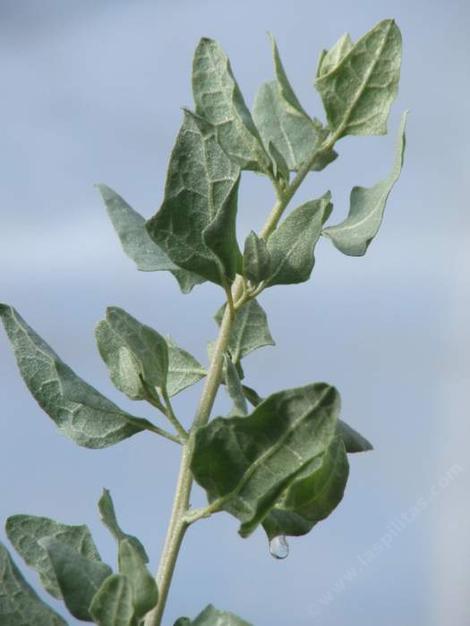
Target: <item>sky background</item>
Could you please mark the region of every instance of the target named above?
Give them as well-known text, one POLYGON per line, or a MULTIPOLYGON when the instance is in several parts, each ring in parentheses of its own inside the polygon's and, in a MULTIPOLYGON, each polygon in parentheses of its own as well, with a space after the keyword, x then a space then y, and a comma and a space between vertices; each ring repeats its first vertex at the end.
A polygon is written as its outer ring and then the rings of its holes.
MULTIPOLYGON (((291 556, 282 563, 271 558, 263 531, 244 541, 238 536, 236 520, 223 513, 191 528, 177 566, 165 622, 169 626, 181 615, 195 616, 208 603, 236 612, 256 626, 463 626, 470 623, 468 563, 470 559, 469 440, 469 248, 468 165, 470 161, 469 103, 470 6, 466 0, 276 2, 264 0, 208 1, 1 0, 0 5, 0 189, 0 300, 14 305, 30 323, 80 375, 126 409, 151 418, 152 410, 133 404, 114 390, 94 345, 93 329, 108 305, 118 305, 164 334, 168 333, 205 363, 206 340, 213 339, 217 328, 210 317, 223 300, 220 290, 207 284, 182 297, 172 275, 139 273, 122 252, 93 184, 101 181, 117 189, 142 215, 151 216, 160 203, 168 156, 181 120, 181 106, 191 106, 190 74, 193 51, 201 35, 216 38, 226 51, 249 104, 259 84, 273 76, 267 30, 276 36, 287 71, 305 109, 323 119, 320 99, 311 87, 318 53, 348 31, 355 40, 382 18, 394 17, 403 31, 404 55, 400 94, 392 110, 389 136, 342 139, 337 147, 341 157, 323 173, 312 175, 297 196, 298 203, 332 190, 337 220, 346 214, 351 186, 373 184, 389 173, 400 112, 409 109, 405 168, 390 199, 383 228, 363 259, 343 256, 326 240, 319 243, 313 279, 304 285, 272 289, 261 297, 277 346, 258 351, 246 360, 247 381, 263 394, 320 380, 336 385, 342 394, 344 418, 373 441, 375 452, 351 458, 351 476, 344 500, 334 514, 305 537, 291 541, 291 556)), ((25 390, 3 331, 0 335, 0 518, 26 512, 90 526, 105 561, 115 563, 115 545, 98 521, 96 504, 103 486, 111 490, 122 526, 145 542, 155 569, 169 514, 178 464, 178 449, 169 442, 143 434, 101 452, 79 448, 62 436, 25 390)), ((261 224, 274 199, 267 181, 250 174, 244 177, 240 199, 240 238, 261 224)), ((201 384, 177 398, 176 409, 187 423, 201 389, 201 384)), ((36 574, 24 568, 26 576, 37 589, 36 574)), ((221 397, 217 409, 223 411, 228 402, 221 397)), ((194 503, 203 503, 202 494, 195 492, 194 503)))

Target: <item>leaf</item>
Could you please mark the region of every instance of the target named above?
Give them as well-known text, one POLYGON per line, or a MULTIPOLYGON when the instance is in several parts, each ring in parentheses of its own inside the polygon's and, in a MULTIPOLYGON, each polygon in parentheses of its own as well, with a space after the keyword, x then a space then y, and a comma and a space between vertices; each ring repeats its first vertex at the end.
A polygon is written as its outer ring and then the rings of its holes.
POLYGON ((341 436, 343 440, 347 453, 358 453, 373 450, 372 444, 364 437, 354 429, 342 420, 338 420, 338 432, 341 436))
POLYGON ((267 171, 270 164, 257 130, 232 72, 229 60, 217 42, 207 38, 202 38, 196 49, 193 62, 193 94, 196 106, 196 112, 203 117, 216 128, 218 142, 228 157, 243 169, 267 171))
POLYGON ((81 555, 68 545, 51 537, 45 537, 40 540, 40 545, 46 550, 52 564, 64 602, 72 615, 78 619, 85 621, 91 621, 89 606, 94 596, 104 580, 113 573, 111 568, 101 561, 91 560, 81 555))
POLYGON ((311 167, 312 170, 321 170, 338 156, 331 148, 321 152, 319 148, 328 135, 328 129, 323 128, 319 121, 311 118, 302 107, 286 75, 275 40, 271 38, 272 43, 276 80, 265 83, 261 86, 256 95, 253 113, 253 118, 265 145, 270 153, 269 146, 272 145, 285 161, 289 170, 298 170, 303 163, 312 157, 317 150, 318 155, 311 167))
POLYGON ((387 130, 387 123, 390 107, 397 94, 401 60, 401 34, 393 19, 387 19, 379 23, 351 47, 348 39, 343 37, 320 62, 315 85, 321 96, 329 124, 335 140, 347 135, 370 135, 385 134, 387 130))
POLYGON ((336 436, 332 440, 323 455, 314 459, 287 489, 280 500, 263 521, 263 526, 269 539, 282 535, 300 536, 308 533, 317 523, 330 515, 342 499, 348 478, 349 468, 345 447, 341 436, 336 436))
POLYGON ((254 231, 251 231, 245 242, 243 261, 243 273, 253 284, 257 284, 269 277, 271 268, 271 258, 265 240, 259 238, 254 231))
POLYGON ((66 626, 66 622, 51 608, 44 603, 23 577, 21 573, 11 558, 6 548, 0 542, 0 623, 6 626, 66 626))
POLYGON ((146 397, 145 387, 154 392, 156 388, 166 389, 168 366, 168 349, 166 339, 156 331, 148 326, 141 323, 121 308, 115 307, 109 307, 106 312, 106 320, 101 321, 96 328, 96 336, 99 352, 110 370, 111 378, 116 387, 125 393, 132 399, 141 399, 146 397))
POLYGON ((123 531, 118 523, 112 498, 109 490, 104 489, 98 503, 98 507, 102 522, 118 542, 125 540, 130 541, 138 552, 145 563, 149 561, 148 556, 144 547, 137 537, 128 534, 123 531))
POLYGON ((365 254, 369 245, 377 233, 383 220, 384 210, 389 194, 400 175, 403 163, 406 140, 405 134, 406 118, 406 112, 402 117, 399 129, 397 145, 394 163, 391 171, 388 177, 372 187, 368 188, 357 186, 352 189, 350 197, 350 208, 347 218, 339 224, 325 228, 323 234, 330 238, 337 249, 350 256, 361 256, 365 254))
POLYGON ((170 397, 175 395, 190 386, 196 383, 204 377, 207 372, 197 360, 196 358, 186 351, 178 346, 172 339, 167 337, 169 365, 167 383, 167 390, 170 397))
POLYGON ((135 262, 140 271, 169 271, 175 276, 183 293, 189 293, 194 286, 203 282, 202 278, 191 272, 182 269, 175 265, 163 251, 150 237, 145 227, 145 218, 137 212, 119 195, 108 186, 100 184, 98 188, 106 206, 108 214, 126 255, 135 262))
POLYGON ((27 324, 13 307, 0 303, 0 315, 13 348, 20 372, 28 388, 41 407, 52 419, 63 433, 79 445, 90 448, 102 448, 112 445, 145 429, 153 427, 151 423, 143 419, 134 417, 122 410, 75 374, 39 336, 27 324))
POLYGON ((326 74, 335 68, 350 51, 354 45, 348 33, 345 33, 330 50, 323 50, 320 56, 317 71, 317 79, 322 75, 326 74))
POLYGON ((234 403, 234 407, 229 415, 238 415, 243 416, 248 414, 247 404, 245 398, 237 369, 231 359, 225 354, 224 363, 224 374, 227 390, 234 403))
MULTIPOLYGON (((216 609, 210 604, 194 621, 189 623, 188 626, 252 626, 232 613, 221 611, 216 609)), ((177 626, 178 622, 174 625, 177 626)))
POLYGON ((227 156, 218 144, 214 128, 201 118, 185 110, 185 117, 170 159, 163 204, 157 214, 147 222, 147 230, 151 237, 178 266, 190 270, 207 279, 223 286, 225 282, 233 279, 241 262, 241 256, 236 239, 235 224, 240 169, 227 156))
POLYGON ((213 510, 225 510, 241 520, 240 533, 243 537, 248 536, 273 508, 281 495, 314 459, 325 452, 334 437, 340 403, 338 391, 322 382, 281 392, 272 395, 259 405, 248 417, 218 418, 203 427, 197 432, 192 468, 195 479, 206 491, 213 510))
POLYGON ((119 542, 119 572, 128 579, 130 585, 135 617, 139 618, 155 607, 158 601, 158 591, 156 583, 147 568, 140 552, 129 539, 124 539, 119 542))
POLYGON ((90 532, 86 525, 66 525, 45 517, 19 514, 9 517, 6 522, 6 533, 12 544, 27 564, 38 572, 43 587, 53 596, 60 599, 62 597, 59 585, 47 552, 39 541, 45 537, 51 537, 66 544, 78 554, 88 559, 100 561, 100 557, 90 532))
POLYGON ((271 272, 266 284, 268 286, 299 283, 308 280, 314 265, 314 248, 321 234, 323 225, 330 213, 332 208, 330 191, 317 200, 309 201, 292 211, 268 239, 267 246, 271 259, 271 272))
POLYGON ((132 593, 130 584, 127 578, 121 575, 112 575, 105 579, 101 586, 93 598, 90 607, 90 613, 95 623, 99 626, 134 626, 134 609, 132 601, 132 593))
MULTIPOLYGON (((269 330, 266 313, 256 300, 252 299, 238 311, 232 328, 228 348, 232 361, 236 364, 249 353, 258 348, 269 345, 275 345, 274 341, 269 330)), ((224 311, 224 306, 215 314, 215 319, 220 326, 224 311)))

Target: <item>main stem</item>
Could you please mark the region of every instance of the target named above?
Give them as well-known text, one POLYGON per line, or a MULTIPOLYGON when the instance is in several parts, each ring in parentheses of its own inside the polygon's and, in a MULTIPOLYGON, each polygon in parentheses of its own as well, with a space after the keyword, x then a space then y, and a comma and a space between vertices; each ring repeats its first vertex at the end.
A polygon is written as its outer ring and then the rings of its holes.
MULTIPOLYGON (((190 505, 190 497, 193 480, 191 470, 191 463, 197 430, 208 422, 221 380, 224 354, 227 348, 236 311, 243 303, 238 301, 243 291, 243 278, 239 276, 234 282, 232 288, 232 302, 239 304, 234 309, 226 305, 210 366, 196 414, 187 440, 183 445, 180 468, 171 517, 156 579, 159 589, 159 600, 155 609, 148 613, 145 619, 145 626, 160 626, 180 548, 186 531, 189 525, 185 517, 190 505)), ((274 206, 260 233, 260 237, 267 239, 276 228, 281 216, 304 179, 311 169, 320 151, 329 147, 327 141, 298 171, 292 182, 274 206)))

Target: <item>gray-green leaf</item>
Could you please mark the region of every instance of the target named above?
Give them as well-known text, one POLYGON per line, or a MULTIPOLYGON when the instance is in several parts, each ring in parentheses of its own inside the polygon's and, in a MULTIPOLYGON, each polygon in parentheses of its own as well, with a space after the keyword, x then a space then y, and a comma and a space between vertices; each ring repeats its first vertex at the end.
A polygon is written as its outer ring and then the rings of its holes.
POLYGON ((97 185, 107 209, 108 214, 125 253, 130 259, 136 263, 138 269, 142 271, 170 271, 176 278, 183 293, 189 293, 194 286, 204 281, 201 277, 191 272, 182 269, 175 265, 163 251, 150 237, 145 226, 146 219, 137 212, 118 194, 109 187, 102 184, 97 185))
POLYGON ((388 19, 379 23, 351 47, 348 39, 343 37, 320 62, 315 85, 321 96, 329 124, 335 140, 347 135, 368 135, 385 134, 387 130, 387 123, 390 107, 397 94, 401 60, 401 34, 393 19, 388 19))
POLYGON ((67 626, 65 621, 39 598, 37 594, 26 581, 10 556, 6 548, 0 543, 0 624, 7 626, 67 626))
POLYGON ((192 626, 250 626, 252 625, 243 620, 232 613, 221 611, 210 605, 192 622, 188 623, 192 626))
POLYGON ((288 488, 263 522, 263 526, 270 540, 278 535, 286 535, 297 536, 306 534, 320 521, 329 516, 342 499, 349 474, 349 467, 344 443, 341 436, 337 435, 331 441, 324 453, 312 461, 288 488))
POLYGON ((246 402, 237 368, 228 355, 225 355, 224 362, 224 374, 227 391, 234 404, 233 408, 230 415, 236 415, 240 416, 247 415, 248 411, 246 402))
MULTIPOLYGON (((265 145, 268 147, 272 144, 277 152, 283 157, 289 170, 298 170, 303 163, 312 158, 328 134, 328 130, 324 128, 318 120, 310 118, 301 105, 286 75, 275 40, 272 37, 272 43, 276 80, 262 84, 256 96, 253 113, 253 118, 265 145)), ((330 149, 324 152, 320 152, 310 168, 313 170, 321 170, 338 155, 330 149)))
POLYGON ((338 432, 343 440, 347 453, 358 453, 373 450, 372 444, 358 432, 342 420, 338 420, 338 432))
POLYGON ((88 559, 100 561, 100 557, 90 532, 86 525, 68 525, 57 522, 48 518, 22 514, 9 517, 6 522, 6 534, 14 547, 28 565, 36 570, 45 589, 56 598, 61 598, 62 596, 53 567, 47 552, 39 542, 45 537, 51 537, 66 544, 78 554, 88 559))
POLYGON ((167 382, 167 390, 170 397, 176 395, 181 391, 201 380, 207 373, 197 359, 185 350, 179 347, 172 339, 167 337, 169 364, 167 382))
POLYGON ((252 283, 257 284, 269 277, 271 268, 271 261, 270 254, 264 239, 260 239, 253 230, 251 231, 245 242, 243 258, 243 273, 252 283))
POLYGON ((195 479, 207 492, 208 498, 214 510, 226 510, 241 521, 240 533, 247 537, 268 514, 284 492, 307 467, 320 455, 324 454, 334 437, 340 405, 339 393, 328 384, 318 383, 273 394, 263 402, 247 417, 217 418, 197 432, 192 469, 195 479))
POLYGON ((337 249, 345 254, 353 256, 361 256, 365 254, 369 245, 378 232, 383 219, 384 211, 389 194, 400 175, 403 163, 406 140, 405 134, 406 118, 406 112, 402 117, 399 129, 394 164, 388 177, 372 187, 368 188, 357 186, 352 189, 350 197, 350 208, 347 218, 339 224, 325 228, 323 234, 330 238, 337 249))
POLYGON ((117 307, 109 307, 106 312, 106 319, 97 324, 96 337, 99 351, 110 371, 111 378, 116 387, 125 393, 132 399, 141 399, 146 397, 145 385, 153 393, 157 387, 162 389, 166 387, 168 368, 168 349, 166 339, 156 331, 148 326, 141 323, 122 309, 117 307))
POLYGON ((134 626, 135 622, 134 617, 134 608, 132 600, 132 592, 130 584, 127 578, 121 575, 112 575, 106 578, 93 598, 90 607, 90 613, 95 623, 99 626, 134 626))
POLYGON ((152 238, 178 266, 190 270, 211 281, 221 285, 233 279, 241 263, 241 256, 236 239, 235 224, 238 186, 240 171, 238 166, 229 159, 218 144, 214 127, 198 116, 186 111, 184 121, 171 156, 165 190, 164 202, 155 216, 147 222, 147 230, 152 238))
POLYGON ((196 112, 210 122, 217 129, 217 140, 227 155, 243 169, 266 171, 269 166, 269 161, 257 130, 232 72, 229 60, 218 43, 208 38, 202 38, 195 51, 193 63, 193 94, 196 106, 196 112))
MULTIPOLYGON (((254 299, 248 302, 237 312, 235 321, 232 327, 228 348, 232 361, 236 364, 251 351, 264 346, 275 345, 268 326, 266 313, 259 303, 254 299)), ((216 321, 220 325, 224 312, 224 307, 218 310, 215 316, 216 321)))
POLYGON ((294 210, 287 217, 272 234, 267 241, 267 246, 271 260, 271 269, 270 276, 266 283, 267 286, 282 284, 291 284, 300 283, 308 280, 314 265, 314 248, 321 234, 323 225, 330 213, 332 208, 330 191, 318 199, 307 202, 294 210))
POLYGON ((156 583, 154 579, 149 572, 140 552, 129 539, 123 539, 119 544, 119 572, 128 579, 132 594, 132 600, 134 607, 134 613, 137 618, 144 616, 147 612, 154 608, 158 600, 158 591, 156 583))
POLYGON ((0 315, 13 348, 20 372, 28 388, 41 407, 53 420, 61 431, 79 445, 90 448, 103 448, 114 444, 152 426, 147 420, 135 417, 122 410, 75 374, 41 338, 28 326, 15 309, 5 304, 0 304, 0 315))
POLYGON ((103 492, 98 502, 98 507, 102 522, 110 532, 115 539, 119 542, 126 539, 131 542, 140 555, 144 562, 147 563, 149 559, 144 547, 138 538, 123 531, 118 523, 112 498, 109 490, 103 488, 103 492))
POLYGON ((92 621, 89 609, 92 599, 105 579, 112 574, 111 568, 103 562, 89 559, 79 554, 70 546, 51 537, 46 537, 40 540, 40 544, 47 552, 53 567, 64 602, 72 615, 78 619, 85 621, 92 621))

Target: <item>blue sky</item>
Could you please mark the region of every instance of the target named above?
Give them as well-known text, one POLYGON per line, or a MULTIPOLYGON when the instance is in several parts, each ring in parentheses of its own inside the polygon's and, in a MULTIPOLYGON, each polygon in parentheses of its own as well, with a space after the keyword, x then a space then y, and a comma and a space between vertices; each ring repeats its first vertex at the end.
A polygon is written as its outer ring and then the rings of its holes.
MULTIPOLYGON (((399 115, 409 108, 405 170, 391 197, 382 230, 364 258, 347 258, 321 240, 312 281, 305 285, 272 289, 262 297, 277 344, 246 359, 247 379, 264 394, 321 379, 336 385, 343 396, 344 417, 372 440, 376 451, 351 459, 352 472, 345 500, 331 518, 306 537, 292 541, 290 558, 280 563, 271 558, 261 531, 246 541, 238 538, 235 520, 223 514, 190 529, 178 566, 168 607, 167 624, 181 615, 195 616, 208 602, 240 614, 256 626, 452 625, 470 623, 468 562, 470 555, 468 486, 469 388, 469 220, 467 171, 470 158, 469 102, 470 8, 465 0, 328 2, 208 1, 3 1, 0 6, 1 138, 0 300, 11 303, 79 374, 125 408, 137 410, 113 389, 94 345, 93 329, 108 305, 118 305, 176 340, 204 361, 206 343, 216 332, 211 316, 222 300, 217 288, 206 285, 183 297, 170 275, 138 273, 121 251, 93 185, 103 181, 118 190, 139 211, 149 217, 160 203, 168 156, 181 119, 181 106, 191 106, 190 71, 193 51, 200 36, 215 37, 225 49, 248 102, 252 102, 257 86, 273 75, 266 31, 275 34, 289 75, 306 109, 322 118, 321 102, 311 86, 318 53, 347 31, 356 39, 383 17, 395 17, 404 35, 404 58, 401 85, 386 137, 346 138, 337 146, 341 157, 323 173, 311 177, 299 194, 299 202, 332 190, 337 218, 345 214, 351 186, 374 184, 389 171, 399 115)), ((96 503, 103 485, 111 490, 124 527, 145 541, 155 567, 170 509, 179 452, 169 443, 139 436, 105 451, 87 451, 64 439, 25 391, 3 332, 0 336, 0 460, 1 518, 23 511, 90 526, 106 561, 114 561, 114 546, 97 520, 96 503)), ((246 175, 240 197, 240 238, 262 222, 273 200, 268 184, 254 175, 246 175)), ((178 411, 189 420, 201 386, 178 398, 178 411)), ((35 573, 27 572, 28 579, 36 586, 35 573)), ((153 416, 144 406, 141 415, 153 416)))

